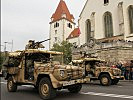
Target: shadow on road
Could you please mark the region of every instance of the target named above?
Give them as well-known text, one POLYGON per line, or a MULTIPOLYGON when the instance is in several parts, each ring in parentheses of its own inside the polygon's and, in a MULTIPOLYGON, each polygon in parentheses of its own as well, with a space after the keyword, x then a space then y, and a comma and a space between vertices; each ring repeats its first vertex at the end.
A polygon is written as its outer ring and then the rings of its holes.
MULTIPOLYGON (((66 89, 59 91, 57 91, 57 95, 55 99, 56 100, 64 100, 68 99, 66 100, 74 98, 73 99, 76 97, 77 98, 77 97, 81 98, 82 96, 82 95, 78 93, 78 94, 71 93, 68 91, 66 90, 68 89, 64 90, 66 89)), ((20 87, 19 87, 16 93, 25 95, 29 96, 29 95, 33 96, 37 96, 34 98, 38 98, 38 100, 42 100, 41 99, 39 95, 38 90, 34 89, 36 88, 28 87, 22 87, 24 88, 20 87)), ((79 100, 80 100, 81 99, 79 99, 79 100)), ((77 100, 78 100, 78 99, 77 99, 77 100)))

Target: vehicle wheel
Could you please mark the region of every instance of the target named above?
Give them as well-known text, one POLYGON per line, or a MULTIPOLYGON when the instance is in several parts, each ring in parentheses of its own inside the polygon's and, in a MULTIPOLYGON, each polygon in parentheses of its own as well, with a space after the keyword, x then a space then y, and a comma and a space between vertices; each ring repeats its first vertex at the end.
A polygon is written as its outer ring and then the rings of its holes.
POLYGON ((7 86, 8 92, 16 92, 17 90, 17 85, 13 82, 13 78, 11 77, 9 77, 7 81, 7 86))
POLYGON ((111 85, 111 81, 112 81, 109 75, 108 74, 104 74, 100 76, 100 84, 104 86, 108 86, 111 85))
POLYGON ((113 80, 112 81, 112 85, 117 85, 117 84, 119 81, 119 79, 115 79, 113 80))
POLYGON ((53 87, 50 80, 47 78, 42 78, 39 84, 39 93, 41 98, 45 100, 52 99, 56 96, 56 91, 53 87))
POLYGON ((81 90, 82 86, 81 84, 78 84, 70 86, 69 85, 68 90, 72 93, 77 93, 81 90))

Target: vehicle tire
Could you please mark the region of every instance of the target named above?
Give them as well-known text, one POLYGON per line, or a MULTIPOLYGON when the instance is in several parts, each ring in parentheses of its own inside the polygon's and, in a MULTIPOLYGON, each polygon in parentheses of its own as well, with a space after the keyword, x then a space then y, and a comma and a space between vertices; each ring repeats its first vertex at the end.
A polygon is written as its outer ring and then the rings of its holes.
POLYGON ((50 78, 44 77, 46 78, 42 78, 39 84, 39 93, 41 98, 45 100, 52 99, 56 96, 56 91, 53 87, 50 80, 48 79, 50 78))
POLYGON ((111 85, 112 81, 109 75, 107 74, 102 74, 100 77, 100 84, 104 86, 107 86, 111 85))
POLYGON ((72 93, 79 93, 80 89, 81 91, 82 85, 80 84, 75 84, 77 85, 73 85, 68 87, 68 91, 72 93))
POLYGON ((7 81, 7 88, 8 92, 16 92, 17 90, 17 84, 13 82, 13 78, 11 77, 9 77, 7 81))
POLYGON ((112 81, 112 85, 117 85, 117 84, 119 81, 119 79, 115 79, 113 80, 112 81))

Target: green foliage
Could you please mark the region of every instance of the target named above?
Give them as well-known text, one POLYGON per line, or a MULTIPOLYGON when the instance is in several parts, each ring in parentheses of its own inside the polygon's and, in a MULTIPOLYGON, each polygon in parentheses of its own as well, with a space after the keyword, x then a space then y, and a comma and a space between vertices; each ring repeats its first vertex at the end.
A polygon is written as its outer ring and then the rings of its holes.
POLYGON ((4 53, 2 52, 0 52, 0 71, 2 69, 2 65, 5 58, 4 53))
POLYGON ((72 51, 71 50, 72 44, 67 41, 63 41, 61 44, 57 44, 57 43, 54 44, 52 49, 50 50, 55 51, 63 52, 64 53, 63 57, 65 65, 66 64, 70 63, 72 59, 72 51))

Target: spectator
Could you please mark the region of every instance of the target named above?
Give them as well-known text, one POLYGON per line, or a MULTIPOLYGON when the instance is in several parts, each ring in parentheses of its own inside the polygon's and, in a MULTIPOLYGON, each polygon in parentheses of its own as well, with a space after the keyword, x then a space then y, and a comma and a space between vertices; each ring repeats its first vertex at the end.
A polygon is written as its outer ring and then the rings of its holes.
POLYGON ((130 79, 133 80, 133 60, 131 60, 130 63, 130 79))

